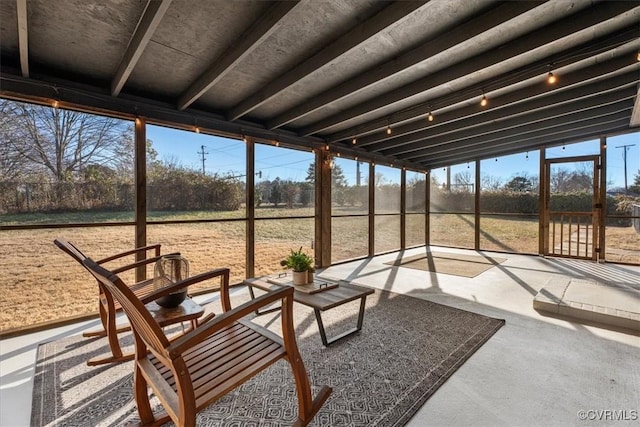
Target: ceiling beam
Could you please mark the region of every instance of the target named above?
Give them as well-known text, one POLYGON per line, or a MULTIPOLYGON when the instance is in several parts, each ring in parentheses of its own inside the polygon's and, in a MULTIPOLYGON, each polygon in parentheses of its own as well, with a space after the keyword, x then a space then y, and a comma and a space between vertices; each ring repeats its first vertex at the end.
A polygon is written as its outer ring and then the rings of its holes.
POLYGON ((506 2, 476 18, 448 30, 408 52, 383 64, 358 75, 286 111, 267 122, 267 128, 277 128, 287 124, 307 115, 329 104, 358 92, 374 84, 379 83, 444 51, 457 45, 521 14, 538 6, 543 2, 530 1, 526 2, 506 2))
POLYGON ((529 137, 531 133, 539 132, 565 125, 570 125, 592 119, 596 119, 604 115, 610 115, 622 111, 628 111, 634 103, 630 97, 622 97, 604 105, 594 103, 583 109, 574 105, 575 109, 571 112, 556 116, 551 114, 536 121, 526 122, 523 118, 523 122, 519 125, 511 123, 512 127, 503 128, 500 123, 492 124, 483 127, 475 133, 461 133, 459 139, 452 139, 449 143, 443 144, 431 145, 429 140, 425 141, 424 149, 407 155, 397 156, 404 159, 422 159, 426 156, 447 152, 460 148, 464 149, 487 142, 494 142, 504 139, 520 139, 529 137))
POLYGON ((111 83, 111 92, 112 96, 118 96, 155 31, 170 5, 172 0, 163 0, 159 1, 149 0, 132 36, 116 73, 111 83))
POLYGON ((209 67, 180 97, 178 101, 178 110, 184 110, 203 95, 229 72, 243 59, 259 46, 281 26, 283 19, 296 7, 303 2, 281 1, 271 6, 257 21, 236 40, 229 47, 222 55, 214 60, 209 67))
MULTIPOLYGON (((450 122, 444 125, 409 134, 402 137, 383 142, 369 148, 372 151, 382 151, 390 155, 398 155, 418 150, 424 147, 424 141, 439 137, 444 138, 444 142, 449 138, 455 138, 459 131, 477 132, 479 128, 488 123, 499 123, 503 126, 507 126, 507 123, 518 121, 530 121, 539 116, 564 114, 561 111, 570 112, 578 102, 586 101, 584 105, 588 105, 592 102, 601 102, 601 95, 613 92, 625 87, 634 87, 638 80, 638 69, 623 75, 589 84, 558 92, 552 92, 547 96, 534 98, 529 101, 471 116, 467 119, 450 122)), ((524 99, 529 91, 524 91, 524 99)))
MULTIPOLYGON (((529 55, 532 50, 550 45, 562 46, 563 50, 583 43, 583 40, 568 37, 587 29, 583 34, 584 39, 592 38, 607 19, 612 19, 632 8, 628 2, 602 2, 586 10, 531 32, 504 44, 498 49, 480 53, 448 68, 436 72, 410 83, 381 95, 372 100, 355 105, 306 127, 299 130, 299 134, 306 136, 322 132, 352 120, 388 107, 394 104, 423 93, 443 84, 448 84, 457 79, 467 79, 469 75, 523 55, 529 55)), ((637 16, 633 15, 618 18, 622 27, 629 25, 637 25, 637 16)), ((393 124, 393 114, 388 118, 393 124)), ((640 7, 637 7, 638 14, 640 14, 640 7)))
POLYGON ((538 138, 548 138, 551 143, 554 135, 576 129, 580 129, 600 123, 605 123, 629 117, 632 104, 629 99, 615 104, 575 113, 571 118, 564 117, 551 119, 540 123, 537 127, 531 126, 524 130, 507 130, 490 134, 484 137, 474 138, 456 142, 444 147, 439 147, 433 150, 424 150, 420 156, 400 156, 398 159, 420 163, 434 158, 455 156, 481 152, 487 149, 507 145, 516 146, 538 138))
POLYGON ((529 139, 524 142, 517 144, 501 144, 488 147, 483 150, 478 149, 456 155, 446 156, 430 159, 421 164, 426 169, 432 169, 479 160, 526 152, 544 147, 575 143, 601 137, 602 135, 611 134, 622 132, 628 128, 627 117, 595 123, 578 129, 556 133, 551 136, 543 136, 539 138, 529 139))
POLYGON ((335 59, 367 40, 371 37, 404 18, 419 8, 424 6, 427 2, 412 2, 401 1, 393 3, 368 20, 359 24, 319 51, 269 83, 252 95, 241 102, 229 111, 228 116, 229 120, 235 120, 251 112, 295 83, 326 65, 335 59))
POLYGON ((27 0, 17 0, 16 4, 17 12, 17 19, 18 39, 21 71, 22 77, 29 78, 29 59, 28 36, 28 23, 27 0))
MULTIPOLYGON (((58 100, 61 108, 66 108, 119 118, 132 120, 136 117, 145 117, 148 123, 167 124, 177 128, 195 131, 194 121, 197 121, 202 133, 240 138, 243 135, 254 138, 257 142, 271 142, 278 140, 280 145, 302 149, 324 149, 325 141, 314 137, 301 137, 293 132, 285 130, 272 131, 264 128, 261 124, 242 120, 230 122, 220 115, 192 108, 187 111, 180 111, 175 108, 175 103, 164 102, 124 93, 119 97, 111 96, 99 87, 57 79, 53 82, 0 73, 0 97, 50 106, 53 99, 58 100)), ((344 149, 342 153, 359 157, 363 161, 381 162, 385 160, 381 155, 356 149, 344 149)), ((417 170, 421 169, 420 165, 407 162, 396 161, 397 166, 417 170)))
POLYGON ((609 104, 603 105, 591 105, 583 109, 573 104, 569 104, 557 109, 557 115, 549 111, 536 116, 536 121, 523 121, 520 125, 513 121, 505 122, 505 127, 500 122, 483 127, 476 132, 460 132, 452 139, 445 143, 441 139, 437 141, 425 140, 422 150, 407 154, 396 155, 396 157, 406 159, 421 159, 428 156, 458 149, 462 150, 471 149, 473 146, 487 142, 493 143, 506 138, 519 138, 523 135, 527 135, 533 132, 539 132, 545 129, 580 122, 587 119, 594 119, 600 116, 614 113, 622 110, 627 111, 632 105, 632 98, 619 98, 609 104))
MULTIPOLYGON (((392 138, 383 131, 387 121, 377 120, 365 124, 365 129, 381 129, 374 133, 358 137, 358 146, 365 147, 373 145, 375 149, 386 148, 411 142, 413 134, 419 135, 427 130, 431 133, 442 133, 441 128, 462 119, 480 115, 499 113, 506 107, 534 98, 539 100, 550 94, 563 93, 578 86, 598 81, 624 69, 636 69, 634 77, 637 77, 637 70, 640 65, 635 59, 635 53, 640 44, 640 27, 632 34, 626 34, 636 41, 625 45, 625 49, 618 48, 612 51, 593 56, 592 51, 587 50, 584 58, 573 56, 577 62, 566 62, 555 56, 515 71, 514 74, 522 78, 521 84, 517 86, 522 88, 491 98, 489 109, 480 108, 475 101, 460 108, 440 113, 435 112, 435 120, 430 122, 424 119, 434 106, 441 108, 460 103, 458 98, 467 98, 465 93, 455 96, 449 95, 434 99, 431 103, 421 103, 405 112, 401 112, 394 116, 405 123, 394 126, 392 138), (558 81, 553 85, 547 84, 546 77, 549 60, 561 68, 571 65, 570 71, 560 73, 558 81), (622 54, 617 57, 612 54, 628 49, 629 54, 622 54)), ((348 139, 354 135, 355 129, 345 131, 330 136, 326 139, 331 142, 348 139)), ((496 76, 495 81, 504 81, 503 87, 509 87, 508 74, 496 76)), ((484 83, 489 83, 492 79, 487 79, 484 83)), ((610 36, 605 39, 610 40, 610 36)))

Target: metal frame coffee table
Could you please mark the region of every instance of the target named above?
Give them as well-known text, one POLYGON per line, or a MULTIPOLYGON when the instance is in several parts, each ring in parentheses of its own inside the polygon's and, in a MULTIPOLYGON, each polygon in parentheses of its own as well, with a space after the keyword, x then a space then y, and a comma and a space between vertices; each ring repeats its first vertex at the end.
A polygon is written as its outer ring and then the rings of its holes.
MULTIPOLYGON (((307 293, 297 290, 294 291, 294 301, 309 307, 313 308, 323 345, 327 346, 341 339, 358 332, 362 329, 367 296, 374 293, 373 289, 360 286, 354 285, 346 281, 337 281, 340 286, 315 293, 307 293), (327 338, 321 312, 328 310, 358 299, 360 299, 360 304, 356 328, 351 329, 331 338, 327 338)), ((278 277, 277 275, 246 279, 242 282, 248 287, 252 299, 255 298, 254 289, 255 288, 265 291, 269 291, 285 285, 272 283, 267 280, 271 277, 278 277)), ((281 309, 279 306, 268 310, 262 311, 256 314, 260 315, 281 309)), ((328 280, 318 279, 323 282, 328 282, 328 280)))

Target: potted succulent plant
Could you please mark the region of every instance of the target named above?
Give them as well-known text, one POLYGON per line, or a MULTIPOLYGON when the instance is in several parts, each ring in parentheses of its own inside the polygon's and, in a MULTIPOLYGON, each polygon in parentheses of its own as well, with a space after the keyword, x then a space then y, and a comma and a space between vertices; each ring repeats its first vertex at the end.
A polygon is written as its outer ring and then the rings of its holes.
POLYGON ((314 262, 313 258, 302 251, 302 246, 300 249, 296 251, 292 250, 288 257, 280 262, 280 265, 286 268, 289 268, 293 270, 293 284, 298 285, 311 283, 313 282, 314 262))

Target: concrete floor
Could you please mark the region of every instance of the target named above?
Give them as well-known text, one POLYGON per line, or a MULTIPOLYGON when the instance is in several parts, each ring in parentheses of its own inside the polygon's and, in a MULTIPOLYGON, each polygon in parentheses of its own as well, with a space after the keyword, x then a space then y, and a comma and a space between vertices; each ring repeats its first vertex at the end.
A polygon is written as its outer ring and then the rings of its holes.
MULTIPOLYGON (((615 282, 621 285, 640 289, 640 267, 516 255, 485 253, 508 259, 505 262, 473 278, 431 273, 407 268, 392 267, 383 263, 401 256, 396 253, 334 266, 324 271, 323 275, 348 279, 380 289, 386 289, 486 315, 506 319, 506 324, 465 363, 427 402, 408 424, 412 427, 435 426, 508 426, 637 425, 640 411, 640 336, 542 315, 532 309, 532 300, 538 290, 554 279, 569 277, 615 282)), ((28 426, 30 419, 32 385, 35 354, 38 343, 78 333, 97 322, 93 321, 0 341, 0 426, 28 426)), ((442 248, 432 250, 472 254, 476 252, 442 248)), ((406 251, 406 256, 424 252, 422 248, 406 251)))

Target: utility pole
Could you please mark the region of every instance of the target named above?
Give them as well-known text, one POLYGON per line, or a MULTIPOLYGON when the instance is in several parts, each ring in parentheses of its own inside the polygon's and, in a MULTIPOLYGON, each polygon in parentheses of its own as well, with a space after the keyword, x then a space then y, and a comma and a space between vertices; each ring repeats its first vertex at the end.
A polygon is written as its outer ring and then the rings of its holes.
POLYGON ((627 152, 629 148, 634 146, 637 144, 627 144, 625 145, 618 146, 615 148, 622 148, 623 150, 624 170, 624 180, 625 194, 629 193, 628 192, 627 177, 627 152))
POLYGON ((209 154, 209 152, 205 152, 205 146, 203 145, 201 145, 201 151, 197 152, 201 157, 202 167, 202 174, 205 175, 205 159, 206 161, 205 155, 208 154, 209 154))

